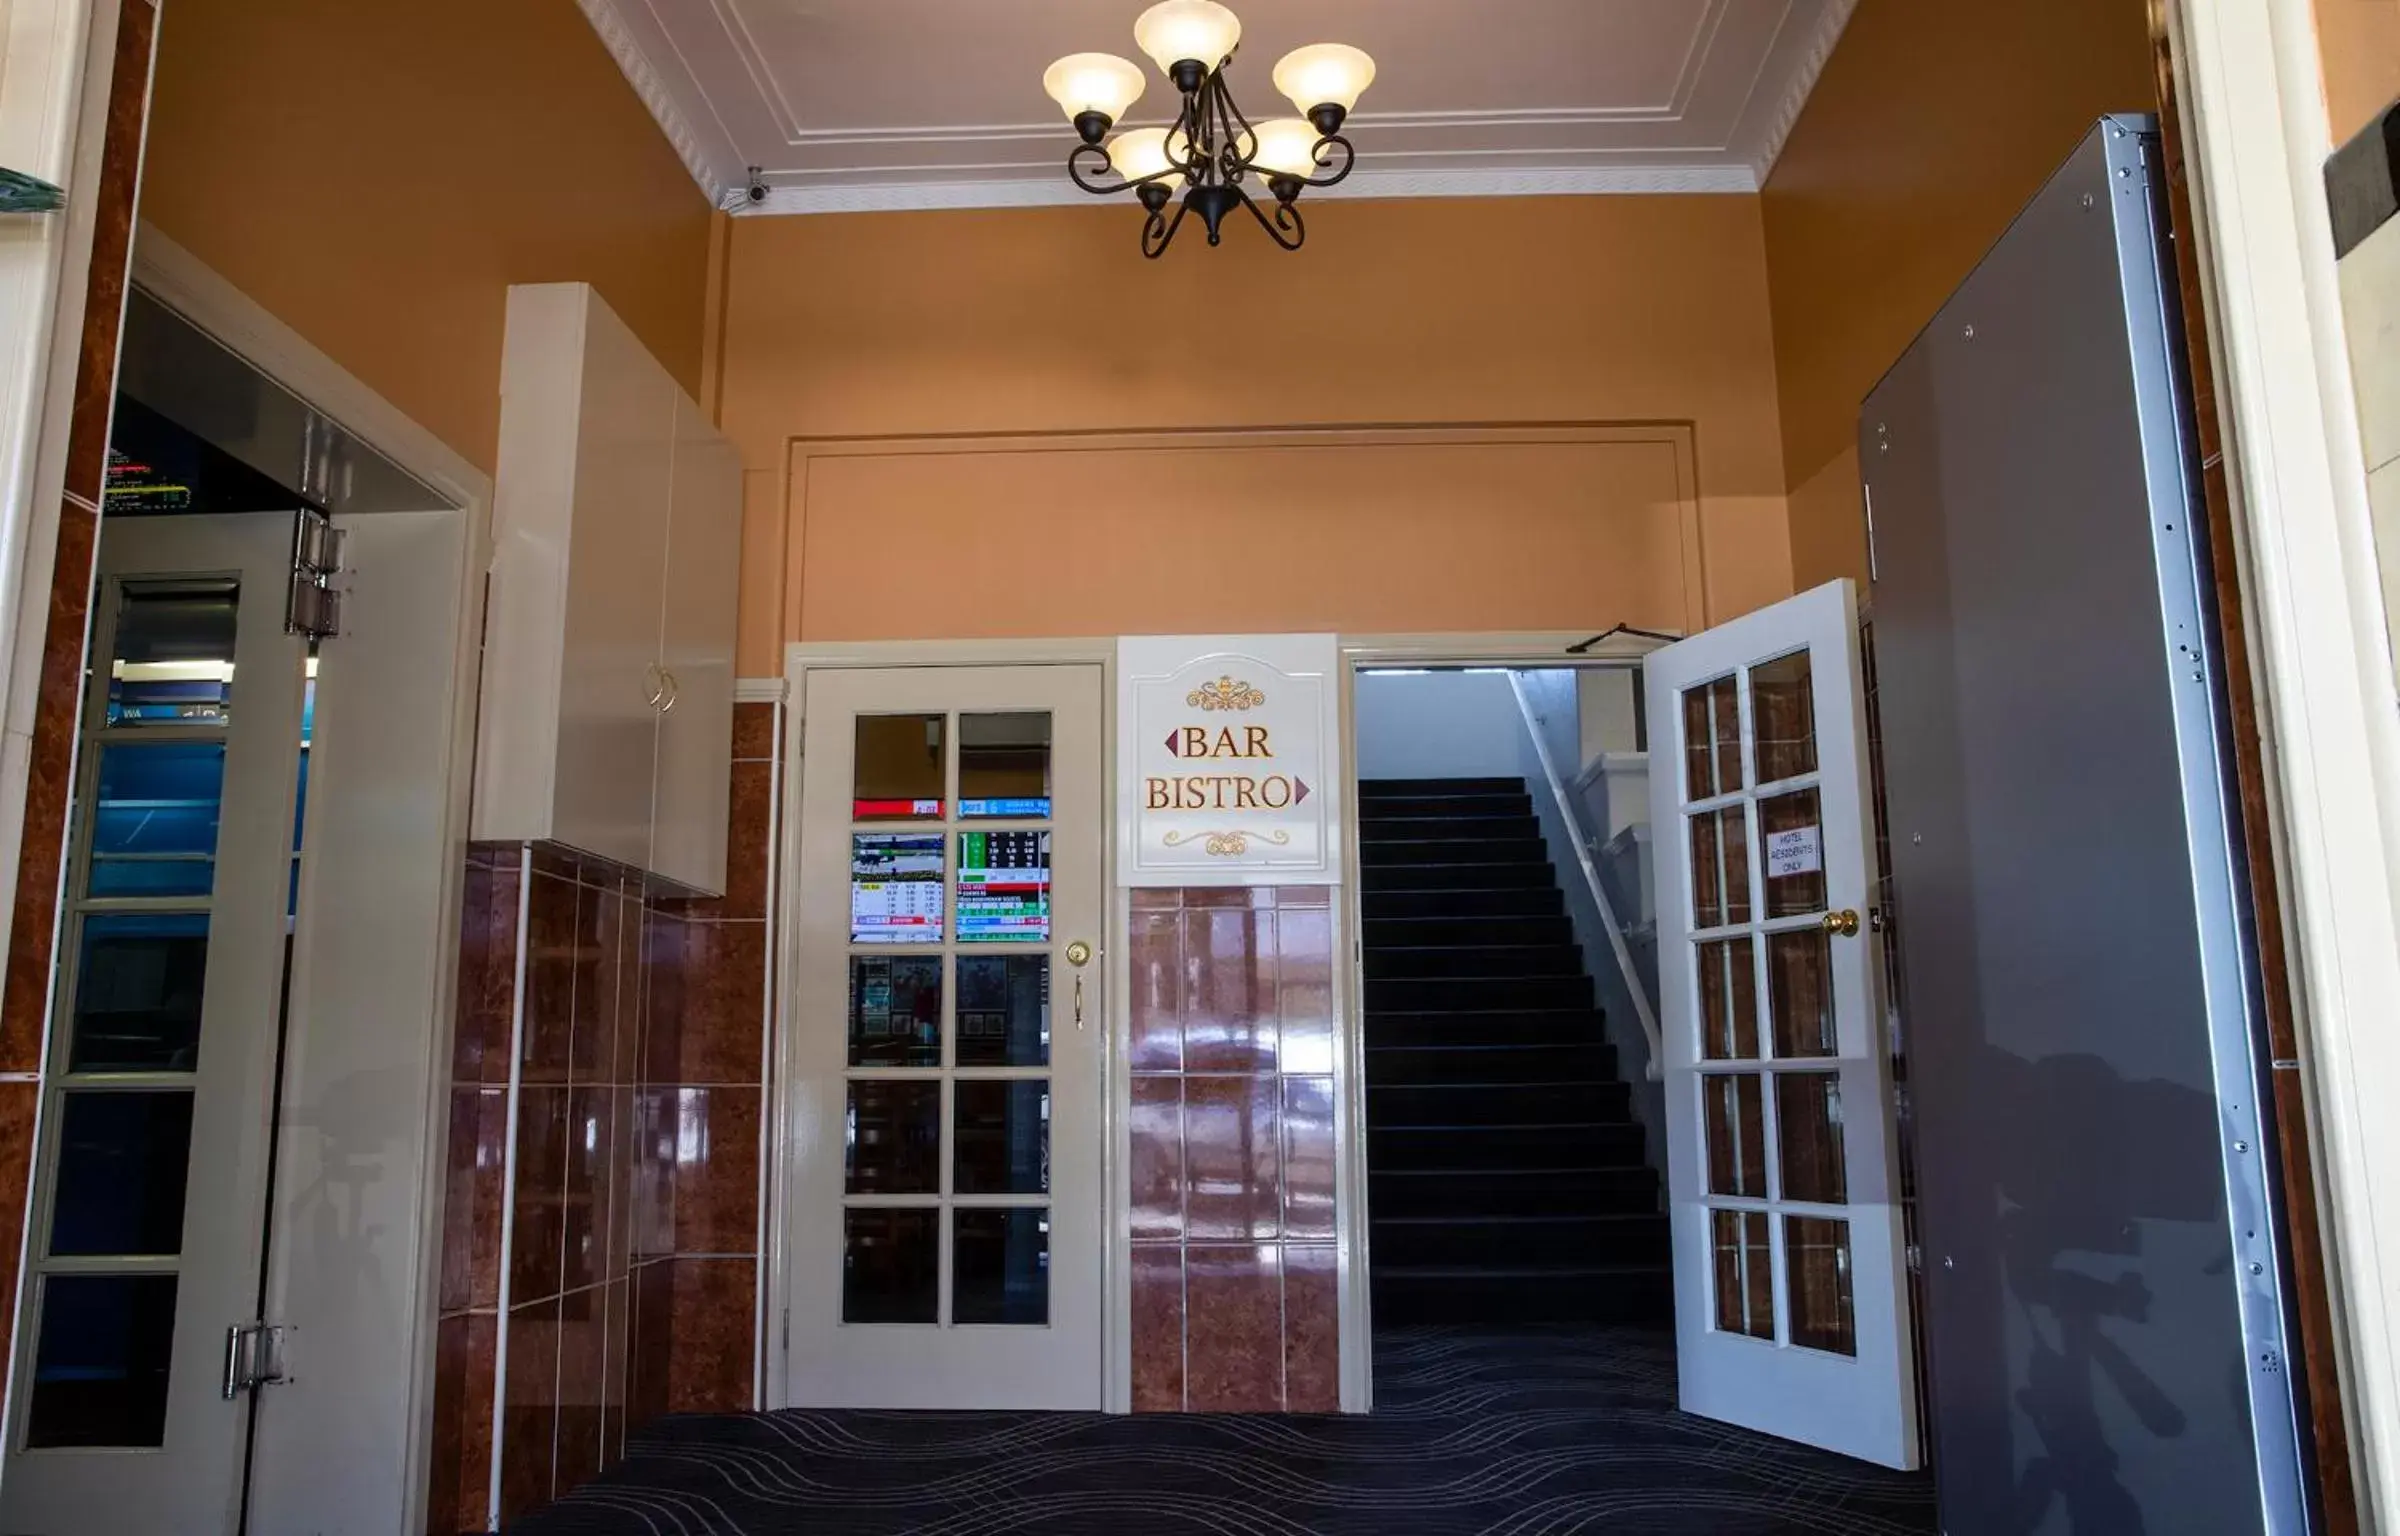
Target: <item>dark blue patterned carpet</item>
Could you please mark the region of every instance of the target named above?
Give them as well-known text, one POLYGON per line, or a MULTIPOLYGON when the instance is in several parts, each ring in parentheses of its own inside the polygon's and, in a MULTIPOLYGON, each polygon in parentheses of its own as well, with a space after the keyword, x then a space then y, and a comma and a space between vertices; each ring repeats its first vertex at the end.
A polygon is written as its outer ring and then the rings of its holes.
POLYGON ((1156 1536, 1558 1536, 1602 1532, 1665 1536, 1929 1536, 1936 1528, 1931 1478, 1901 1475, 1680 1414, 1674 1407, 1673 1347, 1667 1335, 1634 1331, 1410 1329, 1378 1339, 1374 1416, 1337 1418, 812 1412, 665 1419, 636 1437, 621 1468, 511 1529, 523 1536, 982 1536, 1024 1532, 1156 1536))

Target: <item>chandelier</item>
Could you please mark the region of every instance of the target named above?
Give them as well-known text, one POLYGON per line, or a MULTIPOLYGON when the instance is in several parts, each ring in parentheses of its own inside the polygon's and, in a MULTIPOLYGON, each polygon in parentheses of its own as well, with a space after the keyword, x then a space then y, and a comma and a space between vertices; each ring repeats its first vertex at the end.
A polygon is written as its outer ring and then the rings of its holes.
POLYGON ((1372 59, 1358 48, 1332 43, 1303 46, 1281 59, 1272 80, 1303 116, 1251 123, 1235 102, 1224 77, 1240 42, 1240 20, 1214 0, 1163 0, 1142 13, 1133 28, 1137 44, 1156 64, 1182 98, 1174 123, 1108 135, 1147 87, 1141 67, 1115 55, 1082 52, 1058 60, 1045 73, 1043 84, 1082 138, 1067 158, 1070 177, 1081 189, 1100 196, 1132 191, 1147 213, 1141 248, 1150 259, 1162 255, 1188 215, 1198 215, 1213 247, 1221 242, 1222 224, 1237 208, 1246 208, 1283 250, 1298 250, 1306 236, 1297 202, 1305 188, 1334 186, 1349 175, 1356 157, 1339 130, 1376 71, 1372 59), (1263 186, 1267 207, 1251 194, 1263 186))

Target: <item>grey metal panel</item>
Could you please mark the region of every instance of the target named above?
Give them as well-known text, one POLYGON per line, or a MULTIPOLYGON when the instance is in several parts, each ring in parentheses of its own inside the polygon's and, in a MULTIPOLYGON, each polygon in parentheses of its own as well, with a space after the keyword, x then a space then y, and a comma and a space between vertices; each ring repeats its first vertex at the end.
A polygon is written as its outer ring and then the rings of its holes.
POLYGON ((2254 962, 2231 835, 2221 680, 2200 619, 2206 552, 2186 513, 2195 500, 2149 125, 2122 118, 2098 126, 1866 403, 1859 440, 1875 525, 1873 612, 1924 1249, 1935 1456, 1946 1533, 2299 1533, 2306 1528, 2257 1090, 2263 1080, 2254 962))

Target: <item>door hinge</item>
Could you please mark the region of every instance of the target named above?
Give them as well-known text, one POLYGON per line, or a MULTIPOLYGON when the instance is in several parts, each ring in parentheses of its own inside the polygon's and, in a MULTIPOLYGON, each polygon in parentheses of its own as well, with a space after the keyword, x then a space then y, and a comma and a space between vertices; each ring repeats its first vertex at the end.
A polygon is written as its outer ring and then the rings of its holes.
POLYGON ((1874 505, 1871 481, 1862 481, 1863 504, 1868 562, 1868 572, 1870 585, 1878 579, 1878 570, 1874 505))
POLYGON ((243 1391, 290 1381, 285 1359, 286 1326, 253 1321, 228 1326, 221 1396, 230 1402, 243 1391))
POLYGON ((334 581, 340 573, 345 533, 332 525, 326 513, 305 506, 295 513, 291 579, 287 605, 286 634, 302 634, 318 640, 339 636, 343 593, 334 581))
POLYGON ((781 1348, 788 1353, 789 1348, 790 1324, 790 1308, 782 1308, 780 1325, 781 1339, 781 1348))
POLYGON ((1921 1244, 1911 1243, 1906 1246, 1905 1255, 1907 1269, 1910 1274, 1922 1274, 1922 1253, 1921 1244))

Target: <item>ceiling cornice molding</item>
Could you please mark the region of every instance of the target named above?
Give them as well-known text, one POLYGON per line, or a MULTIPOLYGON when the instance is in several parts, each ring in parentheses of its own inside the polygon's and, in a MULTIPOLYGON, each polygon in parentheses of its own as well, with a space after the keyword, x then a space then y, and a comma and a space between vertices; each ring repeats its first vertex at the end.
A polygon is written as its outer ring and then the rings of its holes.
POLYGON ((576 0, 627 81, 712 205, 722 207, 741 197, 742 187, 720 166, 707 143, 685 115, 676 88, 661 75, 639 39, 627 25, 614 0, 576 0))
MULTIPOLYGON (((1333 199, 1378 198, 1686 194, 1753 195, 1760 185, 1748 164, 1720 164, 1644 167, 1505 168, 1445 170, 1359 170, 1333 199)), ((1131 200, 1098 198, 1057 177, 1032 179, 927 181, 772 188, 764 203, 735 208, 737 217, 781 216, 979 208, 1083 206, 1139 212, 1131 200)))
POLYGON ((1763 190, 1857 6, 1857 0, 1826 0, 1768 126, 1754 165, 1756 184, 1763 190))

